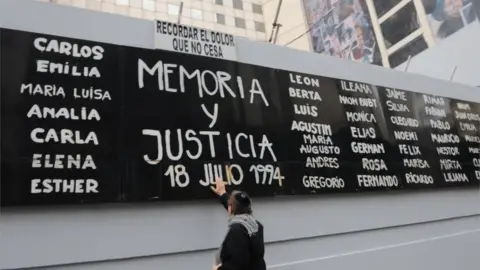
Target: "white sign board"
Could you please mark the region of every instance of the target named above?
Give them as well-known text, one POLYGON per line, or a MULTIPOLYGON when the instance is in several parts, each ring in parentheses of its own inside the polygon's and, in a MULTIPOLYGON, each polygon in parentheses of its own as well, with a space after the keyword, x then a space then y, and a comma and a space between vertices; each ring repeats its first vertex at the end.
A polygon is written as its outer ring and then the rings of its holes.
POLYGON ((155 48, 158 49, 210 57, 236 61, 237 59, 235 36, 228 34, 200 28, 163 21, 156 20, 155 25, 155 48))

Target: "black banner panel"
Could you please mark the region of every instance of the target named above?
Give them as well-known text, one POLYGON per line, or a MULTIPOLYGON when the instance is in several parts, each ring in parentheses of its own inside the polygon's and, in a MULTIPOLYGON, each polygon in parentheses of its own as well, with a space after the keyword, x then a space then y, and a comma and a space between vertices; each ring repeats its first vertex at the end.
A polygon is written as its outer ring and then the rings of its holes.
POLYGON ((210 58, 157 50, 135 48, 6 29, 0 29, 1 129, 1 206, 171 200, 191 200, 214 197, 210 189, 218 177, 223 178, 229 190, 239 189, 256 196, 378 191, 466 186, 478 186, 480 181, 480 104, 358 82, 318 76, 210 58))
POLYGON ((430 128, 430 121, 418 110, 424 110, 423 102, 415 93, 398 89, 385 87, 379 87, 379 93, 384 112, 390 139, 395 147, 392 155, 395 164, 394 168, 400 180, 405 188, 418 188, 435 187, 439 186, 441 176, 436 155, 436 150, 434 146, 431 142, 430 128), (427 121, 427 128, 424 128, 424 121, 427 121))
POLYGON ((454 120, 455 128, 460 140, 459 149, 460 154, 461 171, 466 173, 463 180, 461 175, 451 174, 445 176, 445 179, 453 185, 460 183, 467 185, 478 185, 478 181, 480 181, 480 104, 453 99, 450 102, 451 110, 454 120))
POLYGON ((280 86, 278 91, 285 94, 281 100, 284 108, 283 119, 286 131, 283 144, 287 146, 287 154, 284 158, 284 162, 287 166, 285 171, 287 192, 294 194, 322 193, 355 191, 355 183, 350 180, 345 173, 348 163, 343 162, 347 156, 344 152, 345 131, 347 124, 342 114, 342 109, 338 100, 338 93, 334 79, 278 70, 277 77, 280 86))
POLYGON ((2 204, 24 204, 101 202, 116 201, 120 193, 121 164, 118 157, 121 153, 119 147, 121 133, 119 112, 121 95, 118 60, 119 50, 118 46, 30 33, 1 29, 1 133, 2 147, 1 156, 2 204))
POLYGON ((26 204, 100 202, 115 201, 120 194, 120 183, 121 171, 119 141, 121 134, 119 113, 121 94, 118 62, 119 46, 2 29, 1 37, 1 164, 2 204, 26 204))
POLYGON ((126 74, 131 74, 125 82, 125 93, 126 153, 128 157, 128 173, 126 191, 127 197, 136 200, 147 200, 159 198, 167 200, 192 199, 213 196, 210 186, 214 185, 216 177, 222 177, 231 188, 245 190, 253 195, 266 196, 281 192, 285 180, 280 162, 287 158, 285 137, 288 131, 284 127, 283 112, 291 108, 282 106, 281 93, 275 83, 275 71, 272 69, 200 57, 193 60, 191 56, 160 51, 136 49, 130 48, 126 61, 126 74))
MULTIPOLYGON (((473 159, 468 153, 467 145, 464 132, 459 133, 457 126, 457 121, 460 112, 458 108, 458 104, 454 104, 454 101, 448 98, 424 94, 415 93, 414 98, 416 101, 415 110, 424 138, 423 142, 428 145, 430 150, 428 154, 431 158, 436 170, 440 174, 435 179, 438 187, 449 186, 478 185, 478 180, 473 179, 473 159)), ((458 122, 464 125, 466 121, 458 122)))
POLYGON ((401 188, 402 184, 398 178, 393 160, 394 154, 388 134, 387 128, 377 90, 376 86, 359 82, 348 81, 344 80, 338 80, 337 85, 339 92, 338 98, 343 108, 343 114, 346 120, 347 124, 345 128, 347 135, 344 148, 348 153, 345 159, 347 164, 346 170, 348 173, 348 178, 355 181, 356 189, 362 191, 384 190, 397 189, 401 188))

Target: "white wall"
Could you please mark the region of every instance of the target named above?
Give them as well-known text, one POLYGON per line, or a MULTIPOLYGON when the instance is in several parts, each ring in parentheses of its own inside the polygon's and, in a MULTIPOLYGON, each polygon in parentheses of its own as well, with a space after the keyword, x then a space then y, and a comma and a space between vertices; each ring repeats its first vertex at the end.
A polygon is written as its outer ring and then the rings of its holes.
MULTIPOLYGON (((434 47, 419 54, 411 59, 407 72, 420 74, 444 80, 449 80, 456 66, 456 69, 452 81, 473 86, 480 86, 479 66, 480 62, 480 52, 479 48, 480 40, 480 23, 476 21, 439 43, 434 47)), ((399 70, 405 70, 406 62, 395 69, 399 70)))
MULTIPOLYGON (((341 195, 290 197, 283 197, 255 200, 255 213, 266 226, 267 262, 271 269, 313 270, 318 269, 394 269, 463 269, 478 269, 477 251, 480 247, 480 191, 469 189, 452 190, 413 192, 393 192, 341 195)), ((109 205, 14 208, 2 208, 0 219, 0 269, 10 269, 44 267, 51 269, 210 269, 213 261, 213 251, 219 244, 226 228, 225 214, 215 202, 184 203, 123 204, 109 205)), ((152 22, 72 8, 19 0, 0 0, 0 27, 10 28, 147 48, 153 47, 152 22)), ((239 59, 243 62, 359 81, 480 102, 480 92, 467 86, 435 80, 425 76, 413 75, 383 68, 270 45, 243 40, 238 42, 239 59)))

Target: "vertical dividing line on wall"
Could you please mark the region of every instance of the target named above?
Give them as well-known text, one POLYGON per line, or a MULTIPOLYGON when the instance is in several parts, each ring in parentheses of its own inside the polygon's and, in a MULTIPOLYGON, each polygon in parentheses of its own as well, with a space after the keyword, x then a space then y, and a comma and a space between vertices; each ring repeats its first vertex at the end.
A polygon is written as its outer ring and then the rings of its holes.
POLYGON ((449 79, 449 81, 452 81, 453 80, 457 70, 457 66, 456 65, 453 69, 449 79))
POLYGON ((184 5, 183 0, 180 4, 179 8, 179 12, 177 22, 177 24, 180 24, 181 20, 181 18, 183 10, 183 3, 184 5))
POLYGON ((275 45, 278 34, 279 27, 281 27, 282 26, 278 23, 278 19, 282 4, 283 0, 279 0, 276 11, 273 23, 272 24, 272 31, 270 37, 268 41, 269 43, 273 42, 275 45))
POLYGON ((429 48, 433 47, 435 44, 435 39, 428 21, 427 16, 424 5, 423 4, 421 0, 413 0, 413 1, 417 15, 418 20, 423 33, 423 36, 429 48))
POLYGON ((404 71, 405 72, 407 72, 411 61, 412 57, 413 56, 409 55, 407 61, 404 71))
POLYGON ((385 43, 385 40, 381 31, 381 27, 379 21, 378 22, 378 17, 373 0, 366 0, 366 2, 372 25, 375 36, 377 41, 377 45, 379 49, 382 60, 382 65, 385 67, 390 68, 390 64, 389 62, 388 55, 385 43))

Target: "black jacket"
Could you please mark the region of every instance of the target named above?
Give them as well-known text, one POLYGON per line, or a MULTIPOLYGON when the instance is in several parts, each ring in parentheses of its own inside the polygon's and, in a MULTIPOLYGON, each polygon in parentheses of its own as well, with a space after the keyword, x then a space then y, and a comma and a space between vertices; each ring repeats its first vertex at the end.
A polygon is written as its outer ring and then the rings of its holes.
MULTIPOLYGON (((266 264, 264 260, 264 244, 263 225, 257 221, 259 228, 258 232, 250 238, 247 231, 241 224, 233 224, 230 228, 223 242, 220 257, 222 264, 217 270, 266 270, 266 264)), ((227 210, 229 196, 227 192, 218 198, 223 205, 227 210)))

